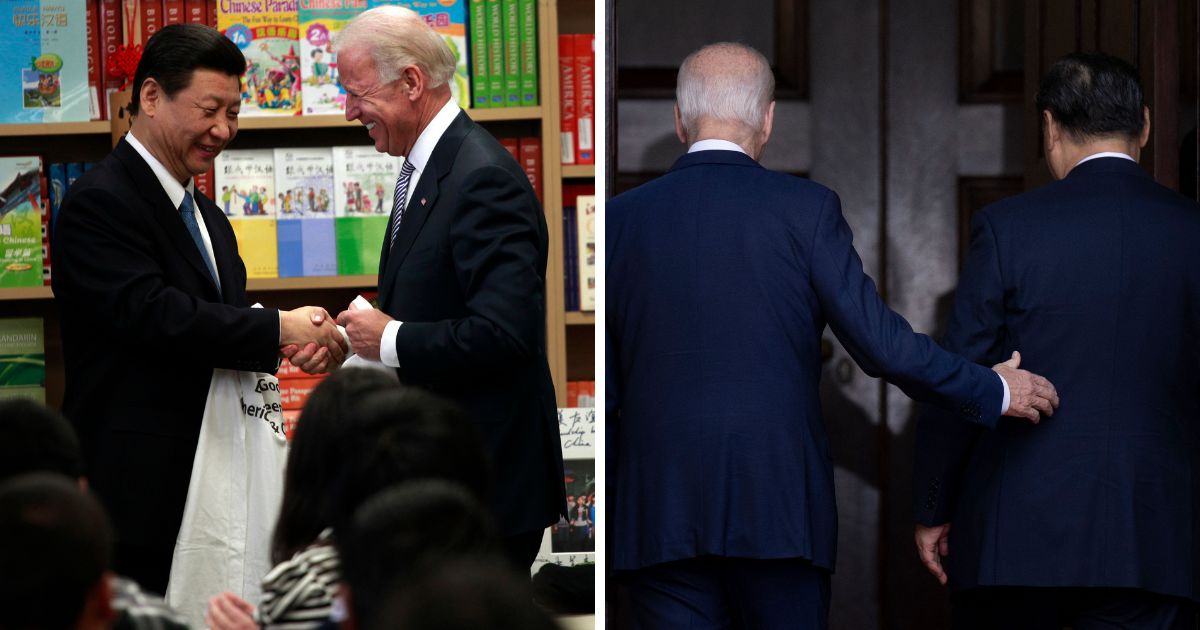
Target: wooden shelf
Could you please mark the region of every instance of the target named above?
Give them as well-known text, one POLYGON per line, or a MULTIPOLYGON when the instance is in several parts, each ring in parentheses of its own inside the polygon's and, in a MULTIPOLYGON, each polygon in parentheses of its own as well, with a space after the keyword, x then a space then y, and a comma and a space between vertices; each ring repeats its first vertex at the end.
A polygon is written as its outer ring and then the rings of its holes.
POLYGON ((87 122, 41 123, 13 124, 6 124, 0 125, 0 136, 26 136, 108 134, 111 130, 109 121, 91 121, 87 122))
POLYGON ((8 300, 51 299, 54 297, 50 286, 41 286, 39 287, 26 287, 0 288, 0 301, 8 300))
MULTIPOLYGON (((239 130, 332 128, 345 127, 363 127, 360 121, 347 121, 342 114, 331 115, 285 116, 266 116, 240 117, 238 123, 239 130)), ((467 113, 474 121, 538 120, 542 117, 542 107, 523 107, 519 108, 468 109, 467 113)), ((33 135, 46 132, 32 131, 28 134, 33 135)), ((104 122, 104 131, 108 132, 108 125, 104 122)), ((5 128, 0 128, 1 133, 5 128)))
POLYGON ((565 178, 595 178, 595 165, 562 165, 562 176, 565 178))
POLYGON ((280 278, 252 278, 247 281, 247 291, 276 291, 337 288, 365 288, 374 289, 377 285, 376 275, 355 275, 353 276, 332 276, 310 277, 280 278))
POLYGON ((595 313, 591 311, 570 311, 565 313, 565 323, 568 325, 595 325, 595 313))

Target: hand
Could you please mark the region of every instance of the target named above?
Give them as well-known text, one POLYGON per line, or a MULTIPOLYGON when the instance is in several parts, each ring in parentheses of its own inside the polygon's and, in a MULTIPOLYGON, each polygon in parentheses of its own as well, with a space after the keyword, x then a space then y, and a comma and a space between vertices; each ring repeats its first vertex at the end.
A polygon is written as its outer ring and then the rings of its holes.
POLYGON ((359 356, 372 360, 380 360, 380 346, 384 329, 393 319, 378 309, 351 309, 340 312, 336 322, 346 328, 351 345, 359 356))
POLYGON ((347 350, 344 344, 344 339, 329 315, 322 307, 302 307, 291 311, 281 311, 281 353, 300 369, 311 374, 322 373, 338 366, 344 361, 347 350))
POLYGON ((1028 418, 1032 423, 1037 424, 1040 418, 1039 414, 1052 417, 1055 408, 1059 407, 1059 398, 1053 384, 1043 377, 1018 368, 1020 361, 1020 353, 1015 351, 1009 360, 995 365, 992 369, 1000 375, 1008 385, 1010 396, 1010 405, 1003 415, 1028 418))
POLYGON ((920 559, 930 573, 936 577, 943 586, 947 583, 947 577, 942 566, 941 557, 949 556, 948 535, 951 523, 935 526, 926 526, 918 524, 915 531, 915 541, 920 559))
POLYGON ((211 630, 257 630, 258 626, 253 619, 254 607, 250 604, 232 593, 226 592, 210 598, 205 620, 211 630))

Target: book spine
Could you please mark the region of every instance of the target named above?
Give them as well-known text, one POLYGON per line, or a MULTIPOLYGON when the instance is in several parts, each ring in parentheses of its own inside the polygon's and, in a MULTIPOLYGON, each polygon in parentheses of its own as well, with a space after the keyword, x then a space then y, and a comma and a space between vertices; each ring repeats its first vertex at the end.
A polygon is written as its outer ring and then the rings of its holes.
POLYGON ((563 249, 564 277, 564 310, 569 311, 579 311, 579 288, 578 277, 576 212, 573 205, 563 208, 564 226, 564 245, 563 249))
POLYGON ((519 50, 520 58, 520 105, 524 107, 538 106, 538 83, 539 79, 538 62, 538 41, 536 0, 518 0, 518 18, 520 34, 519 50))
POLYGON ((122 44, 128 47, 139 45, 144 45, 143 34, 143 20, 144 10, 139 0, 119 0, 120 8, 119 16, 126 28, 122 35, 122 44))
POLYGON ((207 25, 215 29, 217 28, 218 22, 218 0, 206 0, 206 14, 205 19, 207 25))
POLYGON ((498 140, 503 147, 512 155, 513 159, 520 162, 519 141, 517 138, 506 137, 498 139, 498 140))
MULTIPOLYGON (((99 97, 107 112, 108 96, 110 91, 119 89, 121 81, 110 73, 108 66, 108 61, 117 51, 123 40, 123 29, 121 21, 121 9, 120 0, 99 0, 99 13, 98 17, 100 52, 100 68, 102 79, 99 97)), ((108 112, 110 118, 112 113, 108 112)))
POLYGON ((560 138, 561 164, 577 164, 575 133, 578 110, 576 100, 576 82, 574 54, 574 37, 570 35, 560 35, 558 40, 559 46, 558 55, 560 82, 560 138))
POLYGON ((163 0, 163 25, 181 24, 185 22, 185 0, 163 0))
POLYGON ((106 99, 101 98, 103 92, 101 88, 102 74, 102 56, 101 51, 99 17, 100 8, 96 0, 88 0, 86 7, 87 29, 87 54, 89 95, 93 120, 103 120, 107 118, 106 99))
POLYGON ((503 26, 501 0, 485 0, 485 11, 488 54, 488 88, 491 107, 505 107, 504 80, 505 65, 504 60, 503 26))
POLYGON ((141 0, 140 3, 142 20, 141 25, 141 44, 144 46, 150 39, 163 25, 163 9, 162 0, 141 0))
POLYGON ((501 0, 504 62, 504 107, 515 107, 520 105, 520 87, 521 73, 519 13, 518 0, 501 0))
POLYGON ((519 162, 527 175, 539 201, 542 202, 542 182, 541 178, 542 164, 542 145, 539 137, 521 137, 519 141, 519 162))
POLYGON ((487 22, 486 17, 487 13, 485 0, 470 0, 469 9, 469 28, 471 64, 472 108, 486 108, 490 106, 490 99, 488 65, 488 53, 487 22))
POLYGON ((207 7, 206 0, 185 0, 184 5, 184 22, 188 23, 207 24, 207 7))
POLYGON ((575 63, 577 94, 576 143, 578 154, 578 164, 594 164, 594 120, 595 98, 594 69, 594 34, 575 35, 575 63))

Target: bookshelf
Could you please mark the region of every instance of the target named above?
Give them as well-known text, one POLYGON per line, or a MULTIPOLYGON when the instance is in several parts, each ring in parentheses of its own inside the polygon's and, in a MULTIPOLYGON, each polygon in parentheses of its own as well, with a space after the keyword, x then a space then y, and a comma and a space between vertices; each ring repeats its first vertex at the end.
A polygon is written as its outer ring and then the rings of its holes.
MULTIPOLYGON (((566 380, 594 380, 594 316, 590 313, 564 313, 562 242, 562 178, 594 178, 594 167, 562 167, 559 154, 559 128, 557 38, 561 25, 579 25, 560 32, 593 32, 594 6, 586 0, 539 0, 539 106, 533 107, 467 110, 469 115, 496 135, 515 134, 539 136, 542 141, 543 201, 549 233, 549 259, 547 273, 547 355, 559 403, 566 400, 566 380)), ((7 154, 41 154, 46 162, 99 161, 112 147, 110 121, 0 125, 0 152, 7 154)), ((359 122, 348 122, 341 115, 283 117, 244 117, 239 120, 239 134, 229 148, 370 144, 365 131, 359 122)), ((285 309, 308 304, 321 305, 336 315, 358 293, 377 289, 374 275, 252 279, 246 284, 250 300, 285 309)), ((47 374, 47 402, 60 409, 64 386, 64 368, 57 312, 50 287, 0 288, 0 317, 43 317, 46 330, 47 374)))

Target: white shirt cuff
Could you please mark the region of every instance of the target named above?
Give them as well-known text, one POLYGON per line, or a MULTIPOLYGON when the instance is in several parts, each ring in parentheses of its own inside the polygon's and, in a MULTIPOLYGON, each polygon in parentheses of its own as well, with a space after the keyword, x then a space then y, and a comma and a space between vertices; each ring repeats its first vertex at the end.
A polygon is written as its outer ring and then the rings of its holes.
MULTIPOLYGON (((403 322, 397 321, 390 321, 385 327, 380 343, 380 359, 383 364, 395 368, 401 367, 397 354, 396 343, 396 337, 398 330, 403 322)), ((1005 387, 1005 398, 1006 404, 1008 399, 1007 388, 1007 384, 1005 387)))
POLYGON ((997 377, 1000 378, 1003 388, 1003 392, 1002 405, 1000 413, 1002 416, 1009 410, 1010 402, 1010 391, 1009 386, 1003 377, 998 373, 996 373, 997 377))

